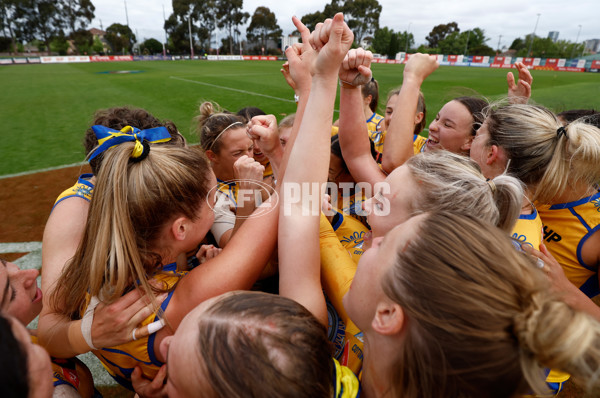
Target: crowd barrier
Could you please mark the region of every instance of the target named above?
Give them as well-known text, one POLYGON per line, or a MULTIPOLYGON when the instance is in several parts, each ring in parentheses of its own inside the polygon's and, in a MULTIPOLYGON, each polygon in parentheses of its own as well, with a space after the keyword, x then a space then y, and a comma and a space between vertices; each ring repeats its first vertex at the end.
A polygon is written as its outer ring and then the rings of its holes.
MULTIPOLYGON (((437 55, 440 65, 451 66, 461 66, 491 68, 514 68, 515 62, 523 62, 529 69, 577 72, 600 72, 600 60, 570 59, 496 56, 482 56, 442 55, 437 55)), ((105 56, 51 56, 0 58, 0 65, 25 64, 40 64, 75 63, 98 62, 135 61, 182 60, 190 58, 185 56, 143 55, 139 56, 125 55, 107 55, 105 56)), ((195 56, 194 59, 205 59, 211 61, 276 61, 281 59, 276 56, 248 55, 208 55, 204 57, 195 56)), ((374 58, 372 63, 395 64, 402 64, 407 62, 411 54, 400 53, 399 59, 374 58)))

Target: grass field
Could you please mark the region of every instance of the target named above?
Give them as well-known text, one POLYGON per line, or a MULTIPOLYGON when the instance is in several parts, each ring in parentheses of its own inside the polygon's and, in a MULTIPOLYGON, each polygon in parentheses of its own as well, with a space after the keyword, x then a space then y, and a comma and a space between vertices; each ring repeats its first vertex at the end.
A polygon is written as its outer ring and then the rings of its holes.
MULTIPOLYGON (((192 131, 192 119, 200 102, 205 99, 210 99, 233 111, 245 106, 257 106, 279 118, 295 111, 292 91, 286 84, 279 71, 282 62, 256 61, 153 61, 139 62, 70 64, 17 65, 0 67, 0 121, 2 125, 0 176, 79 162, 84 158, 81 140, 95 110, 115 106, 130 105, 145 108, 161 119, 171 119, 191 142, 198 142, 192 131), (128 71, 138 73, 106 73, 128 71)), ((456 96, 479 94, 492 99, 506 94, 505 70, 461 67, 440 67, 423 85, 430 121, 445 102, 456 96)), ((600 74, 540 71, 532 71, 534 78, 533 100, 556 111, 577 108, 600 108, 600 74)), ((373 64, 373 71, 380 84, 380 109, 385 106, 385 92, 401 83, 403 67, 399 65, 373 64)))

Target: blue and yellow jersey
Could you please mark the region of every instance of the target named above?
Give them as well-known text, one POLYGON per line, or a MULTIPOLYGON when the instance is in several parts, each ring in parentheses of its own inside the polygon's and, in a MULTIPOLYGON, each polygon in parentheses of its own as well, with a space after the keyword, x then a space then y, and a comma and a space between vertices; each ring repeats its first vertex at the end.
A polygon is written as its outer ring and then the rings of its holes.
POLYGON ((374 144, 377 152, 382 153, 385 139, 386 131, 382 131, 384 117, 376 113, 372 113, 374 114, 366 121, 367 125, 368 133, 369 137, 374 144))
POLYGON ((59 203, 63 200, 72 197, 79 197, 88 201, 90 201, 93 193, 94 185, 90 180, 94 175, 90 173, 86 173, 79 176, 77 183, 71 187, 61 193, 57 198, 53 206, 53 208, 59 203))
POLYGON ((332 359, 334 362, 333 377, 333 385, 334 389, 333 398, 352 398, 359 397, 361 388, 360 383, 356 375, 351 370, 346 367, 341 365, 336 359, 332 359))
POLYGON ((520 215, 514 227, 511 235, 513 239, 520 243, 523 246, 528 246, 538 250, 540 246, 542 237, 542 221, 536 208, 534 207, 532 213, 528 215, 524 214, 520 215))
MULTIPOLYGON (((140 367, 145 377, 152 380, 163 363, 156 358, 156 354, 154 350, 154 345, 156 333, 150 335, 118 346, 92 351, 100 360, 111 376, 120 384, 128 389, 133 390, 131 382, 131 374, 137 365, 140 367)), ((162 271, 157 273, 152 279, 163 282, 167 289, 171 289, 188 271, 178 272, 176 262, 163 267, 162 271)), ((174 292, 174 289, 169 292, 167 297, 161 305, 162 312, 166 310, 174 292)), ((143 326, 159 320, 158 316, 154 313, 146 318, 141 324, 143 326)))
POLYGON ((418 134, 415 134, 413 138, 413 150, 415 155, 421 153, 425 151, 425 145, 427 141, 427 138, 422 136, 418 134))
POLYGON ((336 209, 336 213, 331 222, 332 227, 339 241, 348 252, 355 264, 357 264, 364 251, 362 247, 365 234, 370 230, 367 227, 359 221, 336 209))
POLYGON ((265 159, 263 162, 259 162, 261 165, 265 167, 265 169, 263 173, 263 179, 273 176, 273 172, 271 164, 268 158, 265 157, 265 159))
POLYGON ((340 241, 327 218, 322 214, 320 221, 320 243, 321 277, 327 301, 327 306, 329 321, 329 338, 333 342, 335 350, 335 357, 342 364, 358 375, 362 367, 364 342, 362 333, 358 328, 349 318, 343 306, 342 299, 350 287, 353 278, 356 271, 356 264, 340 241))
POLYGON ((538 205, 538 210, 543 223, 543 238, 546 246, 563 268, 568 279, 589 297, 594 297, 600 293, 598 274, 598 264, 586 264, 583 260, 581 253, 584 243, 596 232, 600 229, 600 192, 596 192, 594 195, 569 203, 550 205, 538 205))
POLYGON ((239 190, 239 184, 236 182, 226 182, 217 178, 218 185, 217 190, 226 196, 229 202, 233 209, 237 208, 237 197, 239 190))
MULTIPOLYGON (((80 379, 78 371, 78 365, 75 358, 57 358, 51 357, 51 364, 53 375, 53 386, 56 387, 62 385, 68 385, 77 391, 81 397, 89 397, 93 395, 94 387, 88 380, 80 379)), ((32 343, 39 345, 37 336, 30 336, 32 343)))
POLYGON ((367 220, 366 215, 360 215, 363 213, 362 208, 362 203, 367 200, 365 193, 365 191, 357 187, 356 184, 349 184, 350 185, 346 190, 342 185, 346 183, 341 183, 339 186, 337 198, 332 203, 333 207, 361 222, 362 224, 367 225, 367 220))

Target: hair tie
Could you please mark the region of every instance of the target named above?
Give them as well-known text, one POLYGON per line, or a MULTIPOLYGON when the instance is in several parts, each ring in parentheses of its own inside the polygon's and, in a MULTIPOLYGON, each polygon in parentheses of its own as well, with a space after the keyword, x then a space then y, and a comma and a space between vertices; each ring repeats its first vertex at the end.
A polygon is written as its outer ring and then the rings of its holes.
POLYGON ((131 157, 132 162, 136 163, 141 161, 145 159, 148 155, 150 151, 150 147, 149 142, 145 139, 143 139, 140 143, 140 141, 136 139, 134 148, 130 157, 131 157))
POLYGON ((237 121, 233 123, 224 128, 216 137, 212 143, 209 147, 208 150, 212 150, 212 149, 215 144, 223 134, 226 131, 236 125, 244 125, 242 122, 238 121, 237 121))
POLYGON ((556 132, 557 132, 557 136, 559 140, 561 136, 567 137, 565 138, 569 139, 568 138, 567 132, 564 126, 562 126, 558 128, 556 132))
POLYGON ((495 194, 496 192, 496 186, 493 180, 491 179, 486 179, 486 183, 487 183, 492 193, 495 194))
POLYGON ((91 154, 88 161, 90 161, 109 148, 125 142, 136 142, 132 157, 137 159, 142 155, 144 159, 149 149, 148 143, 159 143, 171 140, 171 135, 166 127, 159 127, 143 130, 130 126, 126 126, 120 130, 115 130, 105 126, 99 125, 93 125, 92 129, 98 140, 98 145, 91 154), (148 148, 146 151, 143 141, 147 141, 148 148))

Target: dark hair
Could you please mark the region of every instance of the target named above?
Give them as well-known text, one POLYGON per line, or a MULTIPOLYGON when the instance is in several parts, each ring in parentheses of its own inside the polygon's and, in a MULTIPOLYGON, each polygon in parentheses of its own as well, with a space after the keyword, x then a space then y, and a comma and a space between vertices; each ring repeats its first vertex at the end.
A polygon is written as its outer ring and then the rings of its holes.
POLYGON ((561 112, 557 114, 558 117, 566 122, 566 124, 570 123, 576 120, 581 119, 582 122, 593 125, 600 128, 600 112, 593 109, 574 109, 561 112))
POLYGON ((9 398, 23 398, 28 396, 29 392, 29 385, 27 363, 27 355, 25 349, 13 334, 11 322, 0 314, 0 384, 2 387, 2 396, 9 398))
POLYGON ((379 86, 377 81, 373 77, 369 82, 361 86, 361 93, 364 99, 371 94, 371 102, 369 103, 369 107, 372 112, 376 112, 379 100, 379 86))
MULTIPOLYGON (((336 135, 331 136, 331 153, 336 156, 342 160, 342 166, 345 172, 349 173, 344 157, 343 157, 338 134, 334 134, 336 135)), ((372 140, 369 140, 370 146, 370 151, 373 159, 377 160, 379 155, 372 140)))
POLYGON ((246 291, 224 296, 203 313, 198 322, 199 333, 198 348, 207 375, 205 379, 214 393, 208 396, 225 397, 330 397, 332 392, 333 370, 332 349, 324 326, 304 307, 291 299, 266 293, 246 291))
POLYGON ((263 115, 267 115, 264 111, 259 108, 255 107, 245 107, 241 109, 236 113, 238 116, 242 116, 245 119, 246 123, 250 121, 254 116, 263 115))
MULTIPOLYGON (((124 106, 125 107, 115 107, 96 111, 91 125, 102 125, 116 130, 120 130, 128 125, 135 127, 141 130, 157 127, 166 127, 172 138, 165 143, 169 145, 185 146, 185 138, 178 132, 177 128, 173 122, 169 120, 160 121, 147 111, 143 109, 124 106)), ((98 145, 98 141, 91 127, 86 130, 84 144, 86 156, 98 145)), ((104 157, 102 153, 89 162, 94 175, 98 175, 101 163, 104 157)))
POLYGON ((487 101, 483 99, 475 97, 460 97, 452 99, 459 102, 466 107, 471 114, 473 118, 473 123, 471 131, 471 135, 474 136, 479 128, 483 123, 485 119, 485 109, 490 105, 487 101))

